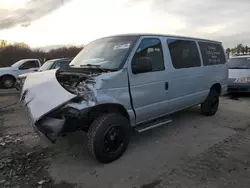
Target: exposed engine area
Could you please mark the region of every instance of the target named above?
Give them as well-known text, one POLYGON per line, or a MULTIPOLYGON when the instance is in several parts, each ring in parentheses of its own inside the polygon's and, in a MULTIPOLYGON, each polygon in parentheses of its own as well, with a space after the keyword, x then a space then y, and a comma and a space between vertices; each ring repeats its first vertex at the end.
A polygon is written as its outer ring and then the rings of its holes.
POLYGON ((65 89, 71 93, 78 95, 80 95, 85 94, 85 93, 90 91, 88 84, 95 84, 95 80, 93 77, 98 75, 99 74, 84 73, 74 72, 58 71, 56 75, 56 77, 58 81, 62 86, 65 89))

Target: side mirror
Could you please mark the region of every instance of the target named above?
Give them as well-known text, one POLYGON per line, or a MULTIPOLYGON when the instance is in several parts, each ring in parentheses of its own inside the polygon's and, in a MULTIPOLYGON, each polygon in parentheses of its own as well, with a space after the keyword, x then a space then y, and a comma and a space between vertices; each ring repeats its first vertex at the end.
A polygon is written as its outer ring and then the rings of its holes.
POLYGON ((151 72, 152 70, 152 62, 151 58, 147 57, 139 57, 134 59, 133 58, 132 65, 132 72, 135 74, 142 73, 151 72))

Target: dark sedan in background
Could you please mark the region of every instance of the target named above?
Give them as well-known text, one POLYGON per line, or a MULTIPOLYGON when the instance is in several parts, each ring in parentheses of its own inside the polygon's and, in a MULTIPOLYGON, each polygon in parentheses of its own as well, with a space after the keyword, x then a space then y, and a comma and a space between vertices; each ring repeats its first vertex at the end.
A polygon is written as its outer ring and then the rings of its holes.
MULTIPOLYGON (((60 58, 56 59, 52 59, 47 61, 42 65, 38 71, 38 72, 45 71, 53 69, 57 69, 61 68, 68 67, 70 63, 73 59, 74 58, 60 58)), ((29 73, 25 74, 19 75, 16 81, 15 88, 19 91, 21 90, 24 82, 26 78, 29 74, 33 74, 32 73, 29 73)))

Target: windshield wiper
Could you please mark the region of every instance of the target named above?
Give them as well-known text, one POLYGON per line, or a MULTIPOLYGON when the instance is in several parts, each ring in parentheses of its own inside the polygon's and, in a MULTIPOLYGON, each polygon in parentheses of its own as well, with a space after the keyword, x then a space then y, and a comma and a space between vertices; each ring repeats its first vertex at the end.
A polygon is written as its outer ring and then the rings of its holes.
POLYGON ((82 67, 93 67, 100 68, 102 66, 99 65, 87 64, 85 65, 79 65, 82 67))
POLYGON ((80 67, 84 67, 95 68, 104 72, 105 70, 106 69, 102 69, 100 65, 97 65, 87 64, 85 65, 80 65, 80 67))
POLYGON ((84 65, 80 65, 80 67, 86 67, 95 68, 100 70, 104 72, 109 71, 116 71, 116 69, 103 68, 99 65, 88 64, 84 65))
POLYGON ((229 67, 229 69, 250 69, 250 67, 229 67))

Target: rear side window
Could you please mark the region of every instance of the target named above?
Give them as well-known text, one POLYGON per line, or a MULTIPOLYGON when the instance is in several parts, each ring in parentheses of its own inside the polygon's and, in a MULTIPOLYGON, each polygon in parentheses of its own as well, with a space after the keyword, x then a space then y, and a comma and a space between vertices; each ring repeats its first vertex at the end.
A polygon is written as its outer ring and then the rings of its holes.
POLYGON ((187 40, 169 39, 167 41, 170 52, 170 54, 174 68, 179 69, 184 68, 197 67, 201 66, 201 62, 197 46, 195 42, 193 41, 187 40))
POLYGON ((215 65, 220 64, 224 64, 226 61, 226 59, 224 51, 221 45, 221 44, 212 43, 206 42, 198 42, 201 52, 204 66, 215 65))

